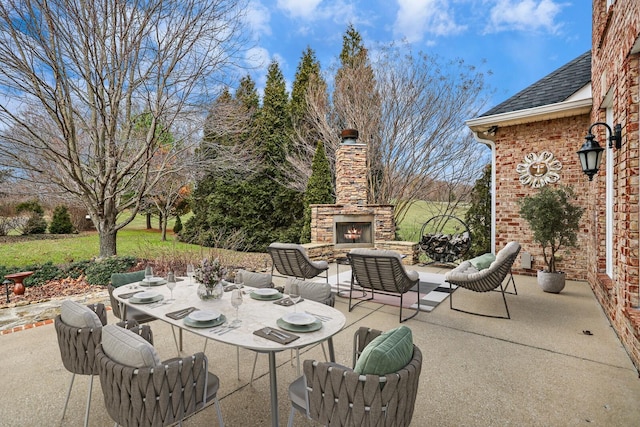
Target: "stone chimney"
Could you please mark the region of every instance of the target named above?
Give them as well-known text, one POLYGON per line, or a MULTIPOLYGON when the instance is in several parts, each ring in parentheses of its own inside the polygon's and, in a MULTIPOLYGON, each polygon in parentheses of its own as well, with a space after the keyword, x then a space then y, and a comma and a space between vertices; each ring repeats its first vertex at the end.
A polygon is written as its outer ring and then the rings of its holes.
POLYGON ((367 144, 357 142, 358 135, 358 131, 354 129, 346 129, 341 132, 342 142, 340 146, 336 151, 336 204, 341 205, 366 205, 368 198, 367 171, 367 144))

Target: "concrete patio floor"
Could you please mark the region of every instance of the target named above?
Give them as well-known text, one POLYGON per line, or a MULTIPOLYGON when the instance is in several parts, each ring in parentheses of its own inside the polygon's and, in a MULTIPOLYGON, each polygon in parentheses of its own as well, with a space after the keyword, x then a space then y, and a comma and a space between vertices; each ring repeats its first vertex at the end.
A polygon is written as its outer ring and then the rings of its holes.
MULTIPOLYGON (((638 373, 595 299, 587 282, 570 282, 560 295, 546 294, 539 290, 534 277, 516 276, 518 295, 507 295, 511 320, 481 317, 450 310, 446 300, 430 313, 425 312, 404 323, 412 329, 415 344, 423 351, 423 363, 418 397, 412 422, 413 426, 569 426, 577 425, 640 426, 640 383, 638 373)), ((0 426, 49 426, 58 425, 71 375, 62 365, 52 324, 0 336, 0 426)), ((270 426, 267 356, 259 354, 256 380, 249 385, 254 352, 240 350, 241 370, 237 379, 235 348, 210 342, 206 349, 211 371, 220 376, 221 386, 218 394, 226 426, 270 426)), ((334 337, 337 362, 351 366, 353 332, 361 325, 384 330, 398 326, 398 308, 372 303, 362 304, 349 313, 346 299, 337 297, 335 306, 347 316, 346 328, 334 337)), ((504 309, 500 293, 478 294, 462 289, 455 292, 455 306, 500 315, 504 309)), ((286 388, 297 376, 288 351, 277 356, 280 424, 285 426, 290 410, 286 388)), ((82 425, 89 378, 77 375, 63 426, 82 425)), ((170 327, 161 320, 150 323, 154 333, 156 346, 162 358, 174 357, 176 352, 170 327)), ((97 377, 94 382, 90 421, 91 426, 114 425, 105 410, 97 377)), ((216 409, 209 407, 184 422, 183 426, 216 426, 216 409)), ((202 351, 204 338, 185 333, 184 354, 202 351)), ((302 359, 323 359, 322 349, 318 346, 300 353, 302 359)), ((297 413, 295 426, 317 425, 297 413)), ((418 270, 443 273, 448 269, 414 266, 418 270)), ((117 321, 109 311, 109 324, 117 321)))

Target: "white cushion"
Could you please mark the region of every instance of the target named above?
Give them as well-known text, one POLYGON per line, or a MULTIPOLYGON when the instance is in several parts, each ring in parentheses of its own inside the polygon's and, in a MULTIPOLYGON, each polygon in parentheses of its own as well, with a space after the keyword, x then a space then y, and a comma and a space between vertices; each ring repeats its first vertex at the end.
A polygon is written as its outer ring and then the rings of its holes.
POLYGON ((243 285, 259 288, 266 288, 273 287, 271 274, 263 273, 252 272, 240 269, 236 274, 237 282, 245 284, 243 285))
POLYGON ((70 300, 66 300, 62 302, 61 309, 61 320, 67 325, 78 328, 97 328, 103 326, 99 316, 90 308, 77 302, 70 300))
POLYGON ((108 325, 103 328, 102 335, 102 345, 104 353, 116 362, 127 366, 140 368, 145 367, 153 367, 159 365, 161 361, 157 352, 153 346, 140 336, 124 328, 114 325, 108 325))
POLYGON ((302 298, 319 302, 323 302, 331 296, 331 285, 325 282, 317 282, 305 281, 297 279, 289 278, 285 284, 285 293, 289 293, 289 290, 292 284, 298 284, 299 294, 302 298))

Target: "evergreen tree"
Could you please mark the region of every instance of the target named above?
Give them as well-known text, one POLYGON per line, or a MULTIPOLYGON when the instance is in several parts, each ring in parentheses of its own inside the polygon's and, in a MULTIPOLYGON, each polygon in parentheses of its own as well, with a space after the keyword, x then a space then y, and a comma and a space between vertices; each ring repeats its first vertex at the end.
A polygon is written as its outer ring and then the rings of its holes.
POLYGON ((472 244, 470 250, 467 254, 468 259, 491 251, 491 165, 489 164, 484 169, 483 176, 476 181, 471 193, 471 205, 465 215, 465 220, 471 232, 472 238, 472 244))
POLYGON ((316 152, 313 159, 312 166, 312 173, 307 184, 307 188, 304 197, 304 222, 300 240, 301 244, 310 242, 311 232, 310 226, 311 220, 311 215, 310 204, 331 204, 335 203, 335 199, 330 166, 326 156, 322 141, 318 141, 316 152))
POLYGON ((66 206, 60 205, 55 208, 52 216, 52 220, 49 226, 49 232, 52 234, 68 234, 73 233, 74 229, 68 210, 66 206))
POLYGON ((382 113, 380 97, 376 88, 375 75, 369 59, 368 52, 358 31, 350 23, 343 37, 343 46, 339 57, 341 65, 336 74, 333 96, 334 107, 339 129, 354 128, 359 131, 359 140, 368 144, 368 152, 367 150, 369 198, 368 203, 379 203, 377 199, 377 191, 380 182, 383 178, 383 169, 380 150, 381 140, 380 126, 382 113))

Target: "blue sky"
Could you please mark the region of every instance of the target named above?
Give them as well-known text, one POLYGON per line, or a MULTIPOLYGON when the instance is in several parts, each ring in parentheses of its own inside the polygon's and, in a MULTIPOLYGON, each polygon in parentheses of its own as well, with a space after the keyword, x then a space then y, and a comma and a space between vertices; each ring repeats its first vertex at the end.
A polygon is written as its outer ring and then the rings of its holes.
POLYGON ((290 87, 303 51, 308 45, 314 50, 324 70, 337 60, 342 46, 342 37, 349 23, 353 24, 363 37, 364 44, 371 49, 375 44, 405 39, 412 43, 413 50, 434 54, 446 59, 463 58, 466 63, 478 66, 483 71, 491 71, 488 82, 495 92, 487 109, 509 97, 590 49, 591 43, 591 1, 586 0, 304 0, 249 0, 248 22, 253 31, 252 38, 254 45, 250 53, 257 68, 251 73, 261 91, 269 61, 277 59, 290 87))

